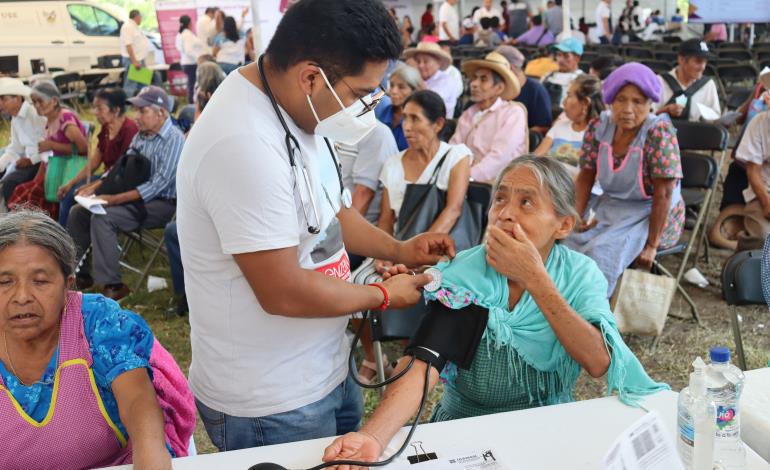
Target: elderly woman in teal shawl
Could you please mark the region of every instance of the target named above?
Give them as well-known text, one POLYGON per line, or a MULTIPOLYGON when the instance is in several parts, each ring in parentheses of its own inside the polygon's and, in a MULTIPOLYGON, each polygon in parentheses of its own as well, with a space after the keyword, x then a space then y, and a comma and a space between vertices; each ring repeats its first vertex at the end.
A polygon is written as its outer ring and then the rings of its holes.
MULTIPOLYGON (((577 220, 574 205, 575 191, 573 181, 557 161, 541 157, 523 156, 513 161, 498 178, 490 210, 487 238, 484 244, 458 254, 453 261, 436 266, 442 271, 441 289, 425 295, 427 299, 440 302, 449 309, 460 310, 473 304, 488 310, 488 319, 480 344, 467 371, 449 363, 441 373, 447 384, 444 393, 434 412, 434 422, 572 401, 574 386, 582 367, 595 379, 606 375, 609 393, 616 391, 625 403, 636 406, 641 396, 668 389, 667 385, 654 382, 621 339, 607 299, 607 281, 593 260, 558 243, 570 234, 577 220)), ((360 431, 339 437, 326 450, 323 460, 347 459, 375 462, 398 430, 413 416, 420 402, 427 364, 417 360, 410 371, 387 389, 383 401, 360 431)), ((436 386, 440 372, 432 367, 429 386, 436 386)), ((408 357, 400 360, 399 369, 406 367, 408 357)))

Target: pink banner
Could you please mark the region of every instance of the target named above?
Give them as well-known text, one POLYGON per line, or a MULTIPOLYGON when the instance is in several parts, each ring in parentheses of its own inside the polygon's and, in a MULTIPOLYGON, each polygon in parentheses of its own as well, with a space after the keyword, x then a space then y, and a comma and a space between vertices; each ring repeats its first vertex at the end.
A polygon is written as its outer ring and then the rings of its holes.
POLYGON ((179 62, 180 54, 175 45, 176 37, 179 30, 179 18, 184 15, 188 15, 191 19, 191 24, 195 26, 197 18, 196 8, 187 8, 185 9, 159 10, 156 11, 163 52, 165 57, 165 62, 168 64, 179 62))

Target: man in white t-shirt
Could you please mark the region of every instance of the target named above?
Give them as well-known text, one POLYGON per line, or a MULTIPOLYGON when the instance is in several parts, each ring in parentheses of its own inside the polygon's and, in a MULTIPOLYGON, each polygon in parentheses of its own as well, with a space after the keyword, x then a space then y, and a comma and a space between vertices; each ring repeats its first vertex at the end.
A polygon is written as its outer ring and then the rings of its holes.
POLYGON ((599 39, 602 44, 609 44, 612 37, 612 29, 610 24, 611 20, 610 0, 601 0, 596 7, 595 19, 598 32, 599 39))
POLYGON ((150 44, 148 39, 138 27, 142 20, 141 13, 137 10, 131 10, 129 13, 129 20, 122 25, 119 38, 123 64, 126 68, 123 88, 129 98, 135 95, 142 85, 138 83, 128 79, 128 69, 132 64, 136 69, 140 69, 145 66, 144 62, 150 51, 150 44))
POLYGON ((676 67, 667 73, 659 75, 662 84, 661 97, 656 109, 657 114, 667 113, 674 119, 680 119, 694 121, 700 121, 705 111, 709 120, 716 120, 721 114, 721 108, 716 84, 712 78, 704 75, 705 70, 710 53, 708 46, 704 41, 697 39, 692 39, 680 43, 676 67))
POLYGON ((497 17, 499 20, 501 25, 504 24, 502 13, 499 9, 493 6, 492 0, 484 0, 482 6, 474 13, 473 18, 474 21, 477 25, 480 24, 482 18, 488 18, 497 17))
POLYGON ((459 39, 460 29, 460 20, 456 5, 458 0, 446 0, 441 6, 439 10, 439 39, 442 40, 456 41, 459 39))
POLYGON ((215 16, 218 9, 217 7, 207 7, 202 15, 197 19, 195 33, 198 38, 203 41, 206 47, 206 53, 210 53, 214 38, 217 33, 216 29, 215 16))
POLYGON ((584 50, 583 46, 577 38, 569 37, 552 46, 552 49, 555 53, 556 59, 559 69, 547 75, 543 79, 543 84, 549 90, 549 94, 554 90, 558 91, 558 95, 554 92, 553 98, 558 96, 558 102, 553 101, 552 105, 560 108, 565 97, 570 84, 576 77, 584 73, 579 67, 579 63, 584 50))
MULTIPOLYGON (((425 234, 400 243, 366 221, 352 206, 350 193, 343 189, 332 141, 353 145, 365 137, 375 124, 372 109, 383 95, 378 90, 389 61, 400 57, 403 38, 380 0, 304 0, 287 9, 263 57, 233 73, 220 85, 188 136, 177 172, 178 203, 177 218, 190 314, 192 357, 189 379, 203 423, 214 444, 222 451, 337 435, 356 429, 363 414, 362 394, 348 373, 349 343, 344 336, 349 315, 354 312, 404 307, 421 299, 420 288, 432 279, 429 275, 395 275, 377 285, 351 285, 348 251, 413 266, 437 263, 442 255, 454 256, 454 244, 446 234, 425 234), (370 24, 381 24, 374 35, 370 24)), ((390 274, 407 272, 403 264, 390 274)))

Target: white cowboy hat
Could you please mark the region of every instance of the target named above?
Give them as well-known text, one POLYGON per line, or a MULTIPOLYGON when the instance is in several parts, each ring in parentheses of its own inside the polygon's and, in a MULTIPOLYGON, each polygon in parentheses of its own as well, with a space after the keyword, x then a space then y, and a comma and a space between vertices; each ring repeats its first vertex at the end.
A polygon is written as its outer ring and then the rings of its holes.
POLYGON ((436 58, 441 64, 441 70, 446 69, 451 64, 452 60, 451 55, 444 51, 437 43, 427 42, 421 42, 415 47, 404 50, 404 57, 408 59, 418 54, 427 54, 436 58))
POLYGON ((463 72, 472 81, 476 70, 483 68, 488 69, 498 74, 503 80, 505 84, 505 89, 500 97, 504 100, 509 101, 514 99, 519 95, 521 88, 519 81, 511 70, 509 61, 501 54, 497 52, 490 52, 482 59, 476 59, 465 61, 462 65, 463 72))
POLYGON ((0 96, 4 96, 8 95, 15 96, 21 96, 27 98, 30 96, 31 89, 27 86, 20 80, 15 78, 5 77, 0 77, 0 96))

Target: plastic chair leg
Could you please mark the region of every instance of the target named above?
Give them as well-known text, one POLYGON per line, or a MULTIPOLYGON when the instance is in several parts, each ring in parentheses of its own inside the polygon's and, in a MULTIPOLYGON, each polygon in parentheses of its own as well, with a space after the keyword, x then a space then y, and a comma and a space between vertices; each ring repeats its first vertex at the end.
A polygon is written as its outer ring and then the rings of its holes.
POLYGON ((730 310, 731 312, 731 322, 733 333, 736 349, 736 353, 738 365, 743 371, 747 370, 744 351, 742 341, 742 339, 736 306, 731 306, 730 310))

